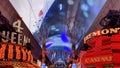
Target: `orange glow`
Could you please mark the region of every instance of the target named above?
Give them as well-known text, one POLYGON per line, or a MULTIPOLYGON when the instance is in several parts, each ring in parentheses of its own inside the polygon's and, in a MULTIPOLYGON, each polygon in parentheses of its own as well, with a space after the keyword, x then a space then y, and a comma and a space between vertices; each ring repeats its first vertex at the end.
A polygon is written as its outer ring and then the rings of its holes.
POLYGON ((0 52, 0 59, 4 59, 5 55, 6 44, 1 44, 0 47, 1 45, 0 52))
POLYGON ((18 61, 21 57, 20 48, 20 46, 16 46, 16 58, 18 61))
POLYGON ((9 44, 11 45, 8 45, 8 59, 13 59, 13 45, 9 44))
POLYGON ((27 51, 29 52, 26 52, 28 56, 27 61, 28 61, 32 60, 29 58, 31 58, 30 53, 31 55, 31 51, 27 51))
MULTIPOLYGON (((9 61, 13 59, 13 58, 15 54, 15 59, 18 60, 19 60, 22 59, 20 60, 26 61, 32 63, 33 63, 33 57, 30 50, 28 50, 24 47, 17 45, 9 43, 0 43, 0 59, 4 59, 9 60, 9 61), (15 48, 15 49, 12 48, 16 47, 15 48), (4 57, 7 56, 6 58, 4 57), (8 45, 8 49, 7 47, 8 45), (6 50, 7 49, 9 50, 6 50)), ((1 65, 1 61, 0 63, 1 65)))
POLYGON ((26 60, 26 53, 24 48, 21 48, 23 55, 22 60, 26 60))
POLYGON ((22 68, 22 66, 26 68, 42 68, 38 66, 33 63, 31 64, 27 62, 18 62, 14 61, 16 62, 10 61, 0 61, 0 66, 8 66, 6 67, 10 66, 14 66, 12 65, 17 66, 21 66, 22 68))
POLYGON ((33 58, 32 54, 30 54, 31 56, 31 62, 33 62, 33 58))

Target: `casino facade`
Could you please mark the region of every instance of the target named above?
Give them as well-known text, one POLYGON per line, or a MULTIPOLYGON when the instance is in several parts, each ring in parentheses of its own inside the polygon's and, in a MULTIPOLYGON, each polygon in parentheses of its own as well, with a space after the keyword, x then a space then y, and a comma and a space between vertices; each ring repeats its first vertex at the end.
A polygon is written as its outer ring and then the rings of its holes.
POLYGON ((54 0, 53 5, 51 2, 51 7, 48 5, 46 0, 45 7, 47 3, 47 7, 45 10, 40 10, 38 18, 40 18, 39 20, 35 17, 36 21, 32 22, 33 18, 32 15, 35 16, 33 12, 37 12, 35 8, 33 8, 37 3, 36 1, 32 0, 21 1, 21 2, 17 0, 0 0, 0 53, 0 68, 120 68, 120 10, 119 3, 120 5, 120 0, 108 0, 104 1, 104 5, 100 11, 100 7, 101 3, 98 7, 97 3, 98 0, 86 0, 54 0), (30 12, 28 14, 28 19, 29 17, 31 22, 26 24, 23 18, 19 13, 21 13, 17 10, 23 11, 23 9, 30 12), (31 29, 34 28, 38 28, 32 34, 31 29), (26 4, 25 9, 21 5, 22 1, 25 6, 26 4), (30 10, 26 10, 26 7, 29 7, 30 10), (91 19, 95 20, 92 24, 91 19), (92 16, 95 16, 95 19, 92 18, 92 16), (34 1, 36 4, 33 5, 34 1), (34 27, 31 27, 31 23, 32 25, 34 27), (16 6, 17 4, 17 9, 16 10, 16 6), (29 28, 27 25, 29 24, 29 28), (18 9, 19 6, 20 9, 18 9), (91 3, 93 2, 94 4, 91 3), (41 15, 44 14, 46 15, 41 15))
MULTIPOLYGON (((118 10, 108 10, 104 9, 110 5, 111 3, 112 2, 108 1, 107 2, 96 19, 91 28, 89 29, 88 33, 84 38, 84 45, 88 46, 88 49, 85 51, 81 51, 78 57, 77 62, 77 63, 79 67, 77 68, 119 68, 120 66, 120 57, 119 59, 120 55, 120 32, 119 27, 120 29, 120 24, 118 23, 120 23, 119 19, 120 15, 120 11, 118 10), (94 26, 98 26, 99 27, 96 27, 94 26), (103 15, 103 16, 101 16, 99 15, 103 15), (107 11, 106 13, 105 10, 107 11), (101 13, 102 11, 103 13, 101 13), (104 15, 102 14, 106 14, 104 15), (97 25, 96 24, 97 22, 97 25)), ((114 7, 114 8, 119 5, 116 4, 114 7)), ((109 9, 113 7, 109 6, 109 9)))

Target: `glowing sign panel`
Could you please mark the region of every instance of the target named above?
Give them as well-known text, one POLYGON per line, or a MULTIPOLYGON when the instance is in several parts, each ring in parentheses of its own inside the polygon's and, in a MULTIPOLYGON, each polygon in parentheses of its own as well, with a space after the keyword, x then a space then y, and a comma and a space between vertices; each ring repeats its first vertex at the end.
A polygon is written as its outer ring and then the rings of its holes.
POLYGON ((112 56, 103 56, 99 57, 94 57, 86 58, 85 61, 86 64, 91 63, 104 62, 108 62, 112 61, 112 56))

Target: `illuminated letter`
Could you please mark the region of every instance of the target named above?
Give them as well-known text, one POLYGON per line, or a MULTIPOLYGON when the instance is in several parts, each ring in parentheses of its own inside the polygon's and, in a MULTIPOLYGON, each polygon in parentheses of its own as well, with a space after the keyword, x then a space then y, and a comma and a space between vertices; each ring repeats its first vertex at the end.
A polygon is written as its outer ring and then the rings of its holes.
POLYGON ((2 32, 2 33, 2 34, 5 38, 2 38, 3 43, 4 42, 8 42, 8 39, 7 38, 9 38, 9 34, 11 34, 7 31, 7 36, 5 31, 2 32))
POLYGON ((10 44, 8 46, 8 59, 13 59, 13 46, 14 45, 10 44))
POLYGON ((94 32, 93 31, 92 36, 99 36, 100 34, 100 30, 96 32, 94 32))
POLYGON ((24 45, 26 45, 26 43, 30 43, 30 39, 28 37, 24 36, 23 46, 24 45))
POLYGON ((98 59, 97 58, 93 58, 94 62, 98 62, 98 59))
POLYGON ((22 34, 18 34, 18 44, 21 45, 23 44, 21 43, 23 35, 22 34))
POLYGON ((119 26, 117 29, 118 30, 120 30, 119 26))
POLYGON ((20 46, 16 46, 16 58, 18 61, 21 57, 20 46))
POLYGON ((87 40, 91 38, 91 33, 84 38, 84 42, 85 44, 87 40))
POLYGON ((105 62, 106 61, 106 57, 101 57, 101 62, 105 62))
POLYGON ((24 48, 21 48, 23 56, 22 55, 22 60, 26 60, 26 53, 24 48))
POLYGON ((108 34, 109 32, 109 30, 108 29, 104 29, 100 32, 103 34, 108 34))
POLYGON ((96 57, 97 61, 97 62, 101 62, 100 59, 100 57, 96 57))
POLYGON ((5 55, 5 50, 7 45, 5 44, 1 44, 0 47, 0 59, 4 59, 5 55))
POLYGON ((118 33, 118 32, 117 28, 113 29, 114 28, 110 28, 110 34, 114 33, 118 33))
POLYGON ((95 62, 93 58, 90 58, 91 62, 94 63, 95 62))
POLYGON ((21 20, 17 20, 17 21, 13 23, 13 27, 17 28, 16 29, 16 32, 22 33, 23 28, 21 26, 21 20))
POLYGON ((16 44, 15 39, 16 39, 15 35, 18 33, 12 32, 11 39, 11 43, 12 43, 16 44))
POLYGON ((112 57, 110 56, 105 56, 104 59, 106 61, 111 61, 112 59, 112 57))
POLYGON ((31 51, 28 51, 26 52, 28 56, 27 61, 29 61, 30 63, 31 57, 31 51))
POLYGON ((85 59, 85 63, 89 63, 88 60, 90 59, 87 59, 89 58, 85 59))
POLYGON ((107 62, 108 61, 112 61, 112 56, 108 56, 107 62))

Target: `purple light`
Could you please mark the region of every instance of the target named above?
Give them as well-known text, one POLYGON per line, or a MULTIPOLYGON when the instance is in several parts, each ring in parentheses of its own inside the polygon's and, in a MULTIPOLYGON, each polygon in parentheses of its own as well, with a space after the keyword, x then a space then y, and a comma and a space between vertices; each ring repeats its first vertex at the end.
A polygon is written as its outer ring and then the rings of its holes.
POLYGON ((98 13, 100 9, 96 6, 95 5, 93 9, 96 15, 97 13, 98 15, 98 13))

